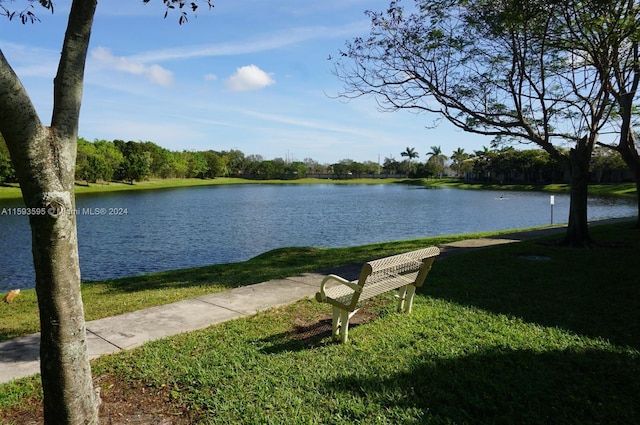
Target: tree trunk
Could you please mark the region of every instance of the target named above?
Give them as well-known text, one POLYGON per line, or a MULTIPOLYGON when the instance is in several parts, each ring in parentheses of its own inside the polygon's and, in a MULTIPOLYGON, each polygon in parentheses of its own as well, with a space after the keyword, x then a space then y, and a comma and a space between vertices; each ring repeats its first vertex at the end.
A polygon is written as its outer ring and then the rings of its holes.
MULTIPOLYGON (((636 147, 636 138, 631 128, 631 114, 623 114, 623 123, 619 145, 613 149, 619 152, 625 162, 631 171, 634 177, 636 186, 637 204, 638 215, 637 217, 636 226, 640 229, 640 155, 636 147)), ((624 106, 630 110, 631 110, 631 101, 629 100, 624 106)))
POLYGON ((636 228, 640 228, 640 164, 638 164, 638 166, 634 171, 636 188, 637 204, 637 213, 636 228))
POLYGON ((640 229, 640 159, 637 153, 635 155, 629 154, 628 156, 622 155, 625 160, 634 177, 636 189, 637 203, 637 214, 636 227, 640 229))
MULTIPOLYGON (((44 416, 46 424, 94 424, 98 422, 97 402, 93 387, 87 345, 83 305, 80 286, 81 280, 80 274, 73 189, 73 174, 51 179, 47 178, 39 184, 22 191, 27 208, 39 209, 45 213, 30 215, 30 223, 32 231, 32 247, 36 278, 36 284, 42 337, 40 349, 41 377, 44 395, 44 416)), ((60 165, 70 170, 73 157, 42 163, 42 175, 56 175, 60 165)), ((37 144, 52 146, 52 157, 56 150, 55 146, 66 145, 75 145, 75 140, 59 140, 51 129, 45 129, 45 138, 37 144)))
POLYGON ((41 329, 41 375, 44 397, 44 412, 45 424, 96 424, 98 420, 97 411, 98 403, 94 392, 87 348, 84 314, 80 286, 81 279, 79 266, 73 185, 76 142, 74 138, 61 139, 53 129, 39 125, 27 134, 7 130, 7 140, 21 186, 25 206, 34 212, 29 216, 32 233, 32 246, 41 329))
POLYGON ((570 205, 567 232, 563 241, 563 245, 579 248, 591 247, 593 243, 589 235, 587 209, 589 166, 593 144, 589 143, 586 137, 577 142, 575 147, 570 150, 569 155, 569 160, 571 169, 570 198, 570 205))
POLYGON ((74 183, 78 123, 82 93, 84 69, 95 8, 97 0, 73 0, 57 74, 54 83, 54 104, 51 127, 44 127, 23 85, 0 50, 0 130, 6 141, 21 189, 25 206, 31 210, 32 249, 36 276, 36 287, 41 326, 41 376, 44 398, 44 423, 54 425, 98 424, 98 401, 93 388, 87 345, 83 306, 80 288, 80 275, 75 214, 74 183))

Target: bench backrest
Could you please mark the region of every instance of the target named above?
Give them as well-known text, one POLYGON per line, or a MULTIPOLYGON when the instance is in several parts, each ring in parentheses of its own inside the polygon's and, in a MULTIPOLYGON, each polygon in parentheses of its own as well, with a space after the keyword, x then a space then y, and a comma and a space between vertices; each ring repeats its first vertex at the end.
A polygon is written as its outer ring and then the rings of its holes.
MULTIPOLYGON (((371 261, 364 264, 358 281, 358 284, 362 289, 360 296, 355 298, 366 299, 399 287, 409 284, 419 287, 423 285, 427 275, 431 268, 436 256, 441 252, 437 247, 429 247, 376 260, 371 261)), ((358 300, 353 300, 355 304, 358 300)))

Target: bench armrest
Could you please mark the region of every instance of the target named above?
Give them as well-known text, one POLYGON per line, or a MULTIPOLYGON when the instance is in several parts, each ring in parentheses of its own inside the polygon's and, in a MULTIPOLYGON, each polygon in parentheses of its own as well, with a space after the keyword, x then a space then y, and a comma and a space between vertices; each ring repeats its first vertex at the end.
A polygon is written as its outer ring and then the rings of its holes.
POLYGON ((355 284, 339 276, 331 274, 324 278, 321 283, 320 292, 316 293, 316 299, 320 302, 325 302, 327 298, 325 290, 326 285, 331 281, 335 281, 346 286, 359 293, 363 290, 358 284, 355 284))

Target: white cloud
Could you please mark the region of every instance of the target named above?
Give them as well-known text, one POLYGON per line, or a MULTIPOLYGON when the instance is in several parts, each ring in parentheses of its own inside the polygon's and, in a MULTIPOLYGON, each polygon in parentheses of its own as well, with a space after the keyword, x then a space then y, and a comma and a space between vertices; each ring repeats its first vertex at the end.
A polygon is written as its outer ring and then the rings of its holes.
POLYGON ((237 40, 229 42, 190 46, 183 46, 165 49, 153 50, 137 54, 133 57, 140 61, 147 62, 153 62, 188 59, 203 57, 234 56, 276 50, 313 40, 332 39, 338 39, 360 33, 368 28, 368 20, 338 27, 315 26, 292 28, 288 28, 284 31, 262 34, 246 40, 237 40))
POLYGON ((330 121, 323 121, 307 119, 303 119, 282 115, 258 112, 244 109, 238 112, 263 120, 287 125, 287 127, 299 127, 318 131, 319 130, 323 133, 330 132, 346 134, 354 136, 361 136, 366 140, 379 139, 381 136, 378 130, 369 130, 354 126, 337 125, 330 121))
POLYGON ((226 80, 226 87, 231 91, 244 91, 257 90, 275 84, 275 80, 267 73, 255 65, 244 66, 237 69, 235 74, 234 74, 226 80))
POLYGON ((204 75, 204 80, 207 81, 214 81, 218 79, 217 75, 210 73, 204 75))
POLYGON ((172 72, 156 64, 147 65, 143 62, 131 60, 125 57, 118 57, 113 55, 109 49, 102 47, 97 47, 91 51, 91 58, 101 64, 119 71, 135 75, 140 75, 144 77, 150 82, 165 87, 173 85, 174 81, 172 72))
POLYGON ((143 74, 148 78, 150 82, 163 86, 171 86, 174 82, 173 77, 173 73, 157 64, 153 64, 143 69, 143 74))

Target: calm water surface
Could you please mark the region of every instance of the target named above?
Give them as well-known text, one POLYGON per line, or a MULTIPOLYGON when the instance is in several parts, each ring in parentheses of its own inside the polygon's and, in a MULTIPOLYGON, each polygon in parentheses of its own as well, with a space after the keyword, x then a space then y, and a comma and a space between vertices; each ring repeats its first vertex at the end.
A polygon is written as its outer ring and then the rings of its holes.
MULTIPOLYGON (((83 280, 98 280, 175 269, 246 260, 271 249, 292 246, 343 247, 386 241, 482 231, 510 229, 550 224, 551 217, 549 194, 525 192, 504 192, 422 188, 399 185, 328 185, 248 185, 216 186, 77 196, 79 244, 83 280), (110 210, 124 215, 108 215, 110 210), (107 215, 102 215, 100 208, 107 209, 107 215)), ((34 277, 30 248, 30 232, 26 216, 0 215, 0 290, 34 287, 34 277)), ((589 202, 589 219, 631 216, 636 214, 635 200, 591 198, 589 202)), ((567 222, 569 203, 568 195, 555 195, 554 222, 567 222)), ((22 205, 16 201, 0 201, 0 210, 22 205)))

